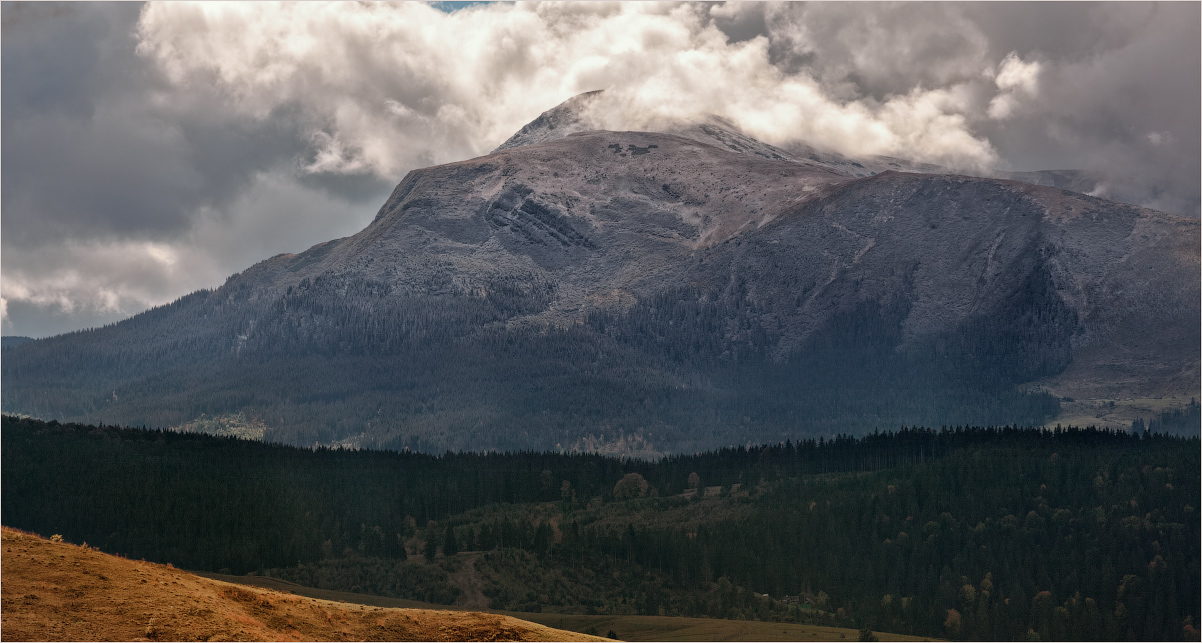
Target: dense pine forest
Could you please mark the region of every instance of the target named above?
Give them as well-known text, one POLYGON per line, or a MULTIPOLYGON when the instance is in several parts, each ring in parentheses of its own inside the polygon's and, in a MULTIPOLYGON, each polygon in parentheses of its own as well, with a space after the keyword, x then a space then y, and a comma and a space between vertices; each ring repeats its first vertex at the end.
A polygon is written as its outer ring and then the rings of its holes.
POLYGON ((415 453, 298 448, 196 434, 63 424, 4 416, 2 432, 2 523, 100 547, 106 551, 200 570, 268 574, 310 585, 447 603, 463 598, 457 579, 471 565, 492 607, 524 611, 679 615, 824 623, 959 639, 1197 639, 1199 588, 1199 440, 1151 433, 1001 428, 907 429, 864 436, 726 449, 653 461, 558 453, 415 453))

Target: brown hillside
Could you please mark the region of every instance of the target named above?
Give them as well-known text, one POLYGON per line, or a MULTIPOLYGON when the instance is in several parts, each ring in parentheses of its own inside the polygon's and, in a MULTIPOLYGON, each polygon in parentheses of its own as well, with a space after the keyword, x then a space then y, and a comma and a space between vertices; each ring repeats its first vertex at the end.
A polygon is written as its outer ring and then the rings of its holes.
POLYGON ((270 590, 202 578, 168 566, 119 558, 86 547, 51 541, 32 534, 2 528, 0 637, 4 640, 263 640, 576 641, 604 639, 551 628, 506 616, 474 612, 373 607, 297 596, 270 590))

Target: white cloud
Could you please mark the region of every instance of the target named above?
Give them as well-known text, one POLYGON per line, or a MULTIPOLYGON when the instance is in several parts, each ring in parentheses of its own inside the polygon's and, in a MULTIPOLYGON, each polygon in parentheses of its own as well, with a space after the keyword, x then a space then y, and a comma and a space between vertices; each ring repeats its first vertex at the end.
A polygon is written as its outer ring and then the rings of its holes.
POLYGON ((913 91, 881 101, 837 99, 804 70, 787 74, 771 62, 768 39, 762 36, 734 44, 713 24, 708 6, 649 3, 612 4, 570 3, 491 5, 445 14, 421 4, 287 4, 148 4, 138 25, 139 52, 157 63, 178 86, 212 83, 236 110, 264 119, 280 106, 299 105, 310 119, 314 157, 305 169, 314 172, 369 172, 394 180, 410 168, 484 154, 542 111, 577 93, 602 88, 610 90, 599 108, 609 128, 635 129, 659 118, 715 113, 730 117, 755 134, 777 143, 797 138, 852 154, 881 153, 976 167, 996 159, 989 143, 973 135, 946 88, 913 91))
MULTIPOLYGON (((76 313, 83 307, 102 313, 132 314, 162 301, 173 282, 177 250, 158 243, 125 241, 103 242, 66 243, 61 250, 70 254, 72 261, 68 263, 34 256, 20 257, 19 268, 7 268, 0 277, 0 289, 3 293, 6 311, 10 302, 21 302, 63 313, 76 313)), ((7 253, 21 252, 10 248, 7 253)))
POLYGON ((1024 93, 1034 95, 1037 90, 1041 65, 1038 61, 1023 62, 1015 52, 1010 52, 1002 62, 996 77, 995 82, 998 88, 1005 91, 1020 91, 1024 93))
POLYGON ((990 117, 999 120, 1003 120, 1011 116, 1019 108, 1019 101, 1013 94, 1007 93, 1002 93, 992 99, 989 106, 988 113, 990 117))
POLYGON ((1001 92, 990 103, 988 113, 990 118, 1001 120, 1011 117, 1021 106, 1023 99, 1033 97, 1038 94, 1039 79, 1042 67, 1038 61, 1023 62, 1015 52, 1010 52, 1002 62, 994 78, 995 84, 1001 92))

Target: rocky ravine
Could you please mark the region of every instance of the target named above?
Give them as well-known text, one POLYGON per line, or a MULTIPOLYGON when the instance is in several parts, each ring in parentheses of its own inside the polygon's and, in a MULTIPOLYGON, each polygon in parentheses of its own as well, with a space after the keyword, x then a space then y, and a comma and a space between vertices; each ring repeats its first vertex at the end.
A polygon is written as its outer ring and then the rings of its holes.
POLYGON ((241 412, 266 424, 268 439, 421 448, 565 448, 639 440, 662 452, 895 426, 902 423, 1041 422, 1056 417, 1055 395, 1078 397, 1196 395, 1199 357, 1199 222, 1024 181, 896 172, 830 155, 799 156, 750 139, 720 120, 655 132, 578 131, 570 109, 557 107, 489 156, 412 172, 399 184, 372 223, 357 235, 261 262, 212 292, 203 291, 108 328, 28 343, 4 352, 5 409, 47 417, 172 425, 200 416, 241 412))

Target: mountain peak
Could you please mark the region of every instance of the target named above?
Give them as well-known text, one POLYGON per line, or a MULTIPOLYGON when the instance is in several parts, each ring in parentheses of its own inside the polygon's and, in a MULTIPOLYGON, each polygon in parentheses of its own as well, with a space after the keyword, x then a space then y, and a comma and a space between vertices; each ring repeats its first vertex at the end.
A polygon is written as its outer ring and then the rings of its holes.
POLYGON ((590 109, 605 90, 594 90, 577 95, 549 110, 545 111, 492 151, 492 153, 538 143, 559 139, 573 133, 597 129, 596 120, 591 118, 590 109))
MULTIPOLYGON (((795 162, 836 172, 850 178, 860 178, 890 171, 930 174, 955 174, 1012 180, 1092 194, 1099 182, 1099 176, 1077 170, 1060 170, 1016 171, 959 169, 884 155, 851 157, 798 140, 776 145, 759 140, 748 134, 730 119, 714 114, 707 114, 694 118, 656 116, 641 121, 634 130, 671 134, 722 149, 770 160, 795 162)), ((541 114, 496 148, 491 153, 557 140, 580 132, 613 129, 603 113, 606 105, 601 102, 606 90, 594 90, 574 96, 541 114)))

